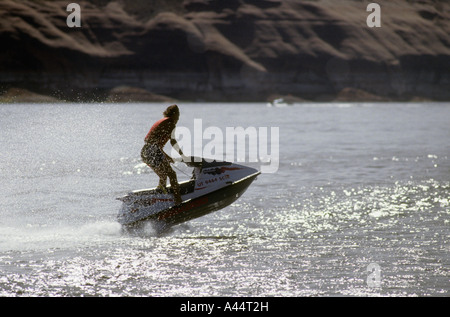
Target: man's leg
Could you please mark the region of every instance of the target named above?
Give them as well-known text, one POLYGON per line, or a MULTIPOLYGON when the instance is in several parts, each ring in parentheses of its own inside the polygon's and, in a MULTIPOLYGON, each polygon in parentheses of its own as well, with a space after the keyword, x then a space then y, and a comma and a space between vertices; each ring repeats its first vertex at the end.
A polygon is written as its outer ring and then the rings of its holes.
POLYGON ((180 193, 180 188, 179 184, 177 180, 177 176, 175 172, 171 167, 168 161, 165 160, 159 167, 158 169, 155 169, 155 171, 160 178, 160 185, 161 183, 162 175, 165 182, 166 177, 168 177, 170 182, 171 187, 174 194, 175 205, 181 204, 182 200, 180 193))
POLYGON ((169 179, 174 195, 175 205, 177 205, 181 204, 182 200, 180 193, 180 188, 175 171, 169 167, 170 168, 170 172, 168 174, 169 179))

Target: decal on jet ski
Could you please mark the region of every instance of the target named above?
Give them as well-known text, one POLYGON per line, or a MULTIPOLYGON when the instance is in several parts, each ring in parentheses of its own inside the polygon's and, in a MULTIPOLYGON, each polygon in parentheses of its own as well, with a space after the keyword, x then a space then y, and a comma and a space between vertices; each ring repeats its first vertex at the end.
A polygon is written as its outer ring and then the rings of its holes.
POLYGON ((225 181, 231 178, 229 174, 226 174, 219 177, 216 177, 212 178, 197 182, 197 186, 195 189, 195 190, 199 190, 203 189, 207 187, 207 185, 214 183, 218 181, 225 181))

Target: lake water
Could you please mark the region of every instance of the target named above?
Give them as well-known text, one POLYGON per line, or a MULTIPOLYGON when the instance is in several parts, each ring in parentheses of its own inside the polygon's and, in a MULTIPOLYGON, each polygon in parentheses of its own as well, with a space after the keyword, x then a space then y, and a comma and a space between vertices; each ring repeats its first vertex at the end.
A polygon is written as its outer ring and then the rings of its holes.
MULTIPOLYGON (((341 296, 450 296, 450 103, 340 103, 298 104, 283 108, 268 107, 264 104, 179 103, 181 117, 178 126, 194 129, 194 120, 202 119, 203 127, 275 127, 279 128, 279 155, 271 159, 279 164, 275 173, 262 173, 242 197, 229 207, 176 227, 164 236, 158 236, 150 229, 140 236, 123 234, 116 218, 121 202, 115 199, 131 190, 154 187, 158 177, 139 161, 143 139, 152 123, 159 119, 167 104, 0 104, 0 296, 341 296)), ((189 169, 178 162, 176 166, 181 181, 189 169)), ((257 168, 259 163, 247 162, 257 168)))

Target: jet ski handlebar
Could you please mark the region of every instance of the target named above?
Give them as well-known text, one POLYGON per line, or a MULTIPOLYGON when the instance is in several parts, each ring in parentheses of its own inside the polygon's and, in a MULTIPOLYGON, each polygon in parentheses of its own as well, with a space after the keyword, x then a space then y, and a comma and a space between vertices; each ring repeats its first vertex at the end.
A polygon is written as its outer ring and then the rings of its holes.
POLYGON ((191 156, 183 156, 185 155, 181 156, 183 157, 173 160, 177 162, 182 162, 186 164, 187 166, 192 167, 196 167, 203 168, 221 166, 225 165, 229 165, 232 163, 223 161, 219 161, 212 159, 206 159, 201 157, 191 156))
POLYGON ((206 160, 200 157, 190 156, 185 156, 183 155, 182 157, 174 159, 175 162, 181 162, 186 164, 187 166, 192 167, 202 167, 202 166, 205 161, 206 160))

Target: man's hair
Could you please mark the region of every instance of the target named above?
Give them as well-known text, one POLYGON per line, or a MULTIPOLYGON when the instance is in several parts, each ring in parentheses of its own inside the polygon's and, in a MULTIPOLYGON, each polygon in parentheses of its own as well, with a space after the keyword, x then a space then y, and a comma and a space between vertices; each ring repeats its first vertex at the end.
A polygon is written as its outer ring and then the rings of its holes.
POLYGON ((177 105, 175 104, 168 107, 167 108, 163 113, 164 116, 167 117, 171 117, 177 114, 179 114, 179 109, 177 105))

